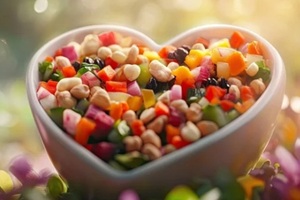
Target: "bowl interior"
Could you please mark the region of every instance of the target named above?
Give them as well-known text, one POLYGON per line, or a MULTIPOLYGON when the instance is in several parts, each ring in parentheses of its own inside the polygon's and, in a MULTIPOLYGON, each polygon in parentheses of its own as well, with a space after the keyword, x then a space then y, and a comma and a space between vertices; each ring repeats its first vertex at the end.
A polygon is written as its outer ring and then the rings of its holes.
MULTIPOLYGON (((170 165, 176 169, 176 163, 185 159, 189 154, 189 157, 193 156, 204 150, 210 146, 216 144, 221 144, 223 140, 231 134, 238 131, 242 134, 244 126, 252 120, 271 102, 275 95, 281 95, 278 99, 282 99, 283 92, 278 93, 278 88, 284 87, 285 75, 283 62, 275 48, 259 35, 243 28, 227 25, 211 25, 195 28, 185 32, 168 41, 163 44, 158 44, 147 36, 137 31, 125 27, 105 25, 95 25, 81 28, 65 33, 52 40, 43 46, 34 56, 29 64, 27 75, 27 92, 31 108, 35 119, 41 132, 49 132, 46 134, 42 134, 42 138, 47 150, 47 143, 51 143, 51 138, 56 138, 58 143, 74 155, 65 155, 79 157, 82 162, 99 171, 109 178, 123 180, 148 174, 155 173, 165 166, 170 165), (116 31, 126 36, 130 36, 134 38, 136 43, 142 43, 152 49, 158 51, 163 45, 171 44, 178 47, 185 44, 192 44, 197 37, 201 36, 205 38, 228 38, 236 29, 243 33, 247 41, 256 40, 260 42, 263 53, 272 72, 272 77, 268 87, 263 94, 251 108, 245 113, 230 123, 213 134, 200 140, 189 146, 173 153, 165 156, 161 159, 149 163, 128 172, 117 171, 109 166, 68 137, 48 116, 40 105, 36 96, 36 92, 38 84, 38 63, 42 61, 46 56, 51 55, 60 47, 67 44, 72 41, 81 41, 85 35, 92 33, 98 33, 106 31, 116 31)), ((280 108, 279 102, 273 108, 279 112, 280 108)))

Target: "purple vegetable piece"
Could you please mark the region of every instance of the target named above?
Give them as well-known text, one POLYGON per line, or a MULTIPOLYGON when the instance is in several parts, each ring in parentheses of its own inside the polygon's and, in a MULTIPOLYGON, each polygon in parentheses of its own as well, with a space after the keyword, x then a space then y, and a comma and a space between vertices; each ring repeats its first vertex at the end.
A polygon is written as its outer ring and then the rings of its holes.
POLYGON ((114 123, 114 119, 112 118, 103 111, 98 107, 92 104, 89 106, 85 115, 85 117, 89 118, 95 121, 96 123, 96 129, 93 135, 95 138, 99 138, 107 136, 112 128, 114 123))
POLYGON ((94 120, 96 123, 96 131, 93 135, 97 137, 98 136, 107 136, 112 128, 113 128, 114 123, 114 119, 108 115, 103 111, 99 111, 96 115, 94 119, 94 120))
POLYGON ((92 149, 93 150, 91 150, 96 156, 105 161, 109 161, 114 155, 116 151, 116 147, 113 143, 105 142, 99 142, 101 143, 93 144, 92 149))
POLYGON ((102 111, 100 108, 93 104, 90 104, 85 114, 85 118, 86 117, 90 119, 93 119, 94 121, 96 114, 97 116, 98 112, 102 111))
POLYGON ((78 56, 74 46, 72 45, 68 45, 70 46, 66 46, 61 49, 62 50, 62 54, 63 56, 68 58, 69 59, 71 63, 77 60, 78 56))
POLYGON ((170 114, 168 123, 172 125, 173 126, 178 127, 186 120, 184 120, 185 118, 182 113, 178 112, 175 108, 171 106, 170 109, 170 114))
POLYGON ((138 195, 135 191, 131 189, 127 189, 127 190, 122 191, 120 195, 119 196, 118 200, 140 200, 139 196, 138 195))

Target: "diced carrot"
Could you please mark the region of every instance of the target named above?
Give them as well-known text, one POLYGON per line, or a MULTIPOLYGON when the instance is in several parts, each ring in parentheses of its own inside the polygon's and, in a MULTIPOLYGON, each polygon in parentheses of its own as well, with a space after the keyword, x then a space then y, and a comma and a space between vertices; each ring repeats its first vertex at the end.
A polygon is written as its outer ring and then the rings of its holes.
POLYGON ((47 56, 44 61, 49 62, 51 62, 55 59, 51 56, 47 56))
POLYGON ((235 31, 231 36, 229 41, 232 48, 238 48, 245 42, 245 38, 243 34, 241 32, 237 31, 235 31))
POLYGON ((190 145, 190 143, 184 140, 183 139, 180 135, 176 135, 172 137, 172 139, 171 144, 177 149, 179 149, 184 147, 188 145, 189 143, 190 145))
POLYGON ((75 139, 78 143, 82 145, 86 145, 91 134, 92 134, 96 127, 96 123, 92 120, 85 117, 82 117, 78 123, 76 127, 75 135, 75 139))
POLYGON ((254 94, 250 86, 248 86, 244 85, 240 87, 240 98, 243 100, 241 101, 246 101, 250 99, 254 99, 254 94))
POLYGON ((106 90, 109 92, 123 92, 127 93, 127 82, 110 81, 106 81, 105 86, 106 90))
POLYGON ((122 111, 123 113, 129 110, 130 109, 128 103, 125 101, 121 101, 120 103, 122 107, 122 111))
POLYGON ((167 142, 170 143, 172 142, 172 138, 175 136, 180 135, 180 129, 177 127, 170 125, 172 124, 167 124, 165 127, 167 142))
POLYGON ((139 45, 138 44, 139 54, 143 54, 144 52, 149 50, 149 48, 145 46, 139 45))
POLYGON ((258 42, 257 41, 253 41, 249 43, 248 46, 248 53, 251 54, 262 55, 262 53, 258 42))
POLYGON ((138 119, 134 119, 136 120, 133 120, 130 126, 131 126, 131 130, 134 135, 141 136, 142 134, 146 129, 142 121, 138 119))
POLYGON ((61 69, 61 70, 65 78, 66 77, 71 77, 75 76, 77 72, 76 71, 74 67, 72 66, 66 66, 61 69))
POLYGON ((248 99, 248 100, 241 103, 240 102, 236 103, 234 107, 238 112, 242 114, 243 113, 247 111, 255 102, 255 100, 253 99, 248 99))
POLYGON ((245 59, 241 52, 237 51, 236 51, 231 54, 231 56, 230 54, 226 60, 229 65, 230 69, 230 73, 232 76, 236 76, 243 72, 246 67, 246 64, 245 59))
POLYGON ((43 87, 43 88, 47 89, 47 82, 43 81, 40 81, 39 83, 39 87, 43 87))
POLYGON ((220 103, 220 98, 218 97, 214 97, 210 100, 210 104, 213 105, 219 105, 220 103))
POLYGON ((168 58, 168 54, 173 51, 176 50, 176 47, 171 45, 166 45, 168 46, 165 46, 159 50, 158 55, 162 58, 168 58))
POLYGON ((235 104, 235 103, 229 100, 224 100, 226 99, 222 100, 219 102, 219 104, 224 111, 228 111, 234 108, 235 104))
POLYGON ((160 101, 158 101, 155 105, 155 110, 156 116, 166 115, 167 117, 169 114, 169 107, 167 105, 160 101))
POLYGON ((116 74, 115 70, 109 65, 106 66, 97 73, 98 77, 105 82, 108 81, 112 80, 116 74))
POLYGON ((121 103, 117 102, 112 102, 110 105, 109 115, 116 121, 120 119, 121 119, 121 117, 123 113, 123 107, 121 103))

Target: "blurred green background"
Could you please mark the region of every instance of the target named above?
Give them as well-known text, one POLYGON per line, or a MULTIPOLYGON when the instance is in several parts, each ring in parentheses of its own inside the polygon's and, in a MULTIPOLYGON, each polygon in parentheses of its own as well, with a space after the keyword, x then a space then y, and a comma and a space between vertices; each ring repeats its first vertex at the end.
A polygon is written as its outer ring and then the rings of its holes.
POLYGON ((83 26, 97 24, 116 24, 131 27, 148 35, 160 44, 176 35, 193 27, 215 23, 223 23, 241 26, 253 30, 264 37, 277 48, 285 63, 288 77, 286 95, 287 104, 295 114, 299 114, 299 102, 300 90, 296 87, 300 82, 300 23, 299 0, 167 0, 116 0, 112 1, 106 0, 22 0, 12 0, 8 1, 1 1, 0 6, 0 134, 0 169, 5 168, 12 157, 24 153, 34 157, 38 157, 45 154, 43 147, 38 135, 27 101, 25 83, 25 76, 28 63, 34 53, 47 41, 68 30, 83 26))

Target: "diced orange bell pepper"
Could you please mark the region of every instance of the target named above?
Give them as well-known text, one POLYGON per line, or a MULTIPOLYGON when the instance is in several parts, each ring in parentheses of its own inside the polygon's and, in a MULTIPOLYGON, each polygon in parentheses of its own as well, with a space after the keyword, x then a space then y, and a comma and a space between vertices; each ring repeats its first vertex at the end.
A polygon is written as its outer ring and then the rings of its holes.
POLYGON ((82 117, 78 123, 76 127, 75 135, 75 139, 78 143, 82 145, 86 145, 91 134, 92 134, 96 127, 96 123, 92 120, 85 117, 82 117))
POLYGON ((74 67, 72 66, 65 66, 64 68, 63 66, 61 70, 64 77, 74 77, 76 74, 77 73, 74 67))
POLYGON ((232 48, 236 48, 236 49, 240 47, 245 41, 245 37, 244 36, 241 32, 237 31, 235 31, 231 36, 229 41, 232 48))
POLYGON ((165 128, 167 141, 168 143, 172 143, 172 138, 175 136, 180 135, 180 129, 177 127, 170 125, 172 124, 167 124, 165 128))
POLYGON ((262 55, 262 53, 258 42, 257 41, 253 41, 249 43, 248 46, 248 53, 251 54, 262 55))
POLYGON ((254 93, 251 88, 252 87, 244 85, 240 87, 240 99, 241 97, 242 101, 246 101, 250 99, 254 99, 254 93))
POLYGON ((121 103, 117 102, 112 102, 110 105, 109 115, 116 121, 120 119, 121 119, 123 112, 123 108, 121 103))
POLYGON ((122 82, 114 81, 106 81, 105 86, 106 90, 109 92, 122 92, 127 93, 127 82, 123 81, 122 82))
POLYGON ((236 76, 238 75, 245 70, 246 66, 246 62, 244 57, 241 52, 237 51, 236 51, 229 55, 226 61, 229 65, 230 69, 230 73, 232 76, 236 76))
POLYGON ((106 66, 97 73, 98 77, 105 82, 107 81, 111 81, 114 77, 116 73, 114 69, 109 65, 106 66))
POLYGON ((130 110, 136 111, 140 110, 140 107, 141 109, 143 103, 143 99, 139 96, 130 96, 132 97, 128 97, 127 102, 128 105, 130 110))
POLYGON ((131 126, 131 130, 134 135, 141 136, 142 134, 146 129, 142 121, 138 119, 134 119, 136 120, 133 120, 130 126, 131 126))

